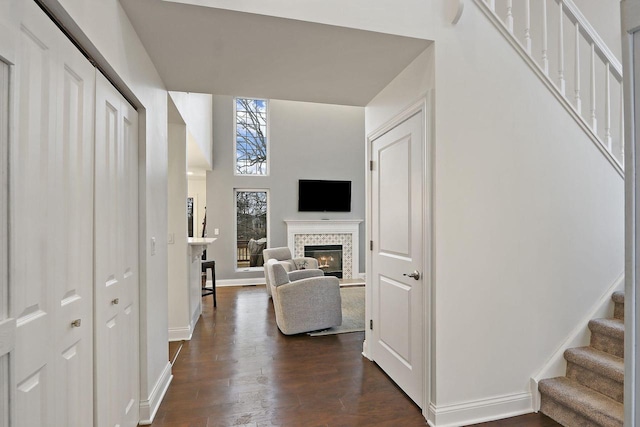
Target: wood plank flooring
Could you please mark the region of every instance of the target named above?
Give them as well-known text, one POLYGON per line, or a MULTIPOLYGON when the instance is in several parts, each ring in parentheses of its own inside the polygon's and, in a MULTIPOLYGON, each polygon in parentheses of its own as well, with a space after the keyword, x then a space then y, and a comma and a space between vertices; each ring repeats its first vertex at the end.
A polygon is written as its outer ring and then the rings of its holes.
MULTIPOLYGON (((156 415, 153 427, 282 426, 372 426, 409 427, 427 425, 419 409, 375 364, 361 356, 364 333, 352 333, 322 337, 284 336, 277 329, 272 305, 262 286, 254 287, 223 287, 218 289, 218 308, 213 310, 211 296, 203 298, 204 311, 191 340, 184 343, 173 366, 174 379, 156 415)), ((480 425, 484 427, 550 427, 559 425, 538 413, 480 425)), ((179 345, 172 343, 170 353, 173 358, 179 345)))

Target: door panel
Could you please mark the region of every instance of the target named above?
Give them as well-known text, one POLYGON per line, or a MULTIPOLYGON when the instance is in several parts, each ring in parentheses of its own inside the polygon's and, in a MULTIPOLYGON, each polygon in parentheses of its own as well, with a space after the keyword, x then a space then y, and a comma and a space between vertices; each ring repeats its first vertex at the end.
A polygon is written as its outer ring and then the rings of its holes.
POLYGON ((33 2, 24 2, 19 41, 19 56, 15 68, 16 101, 13 106, 16 118, 15 142, 11 150, 11 189, 10 194, 11 226, 11 309, 17 316, 15 378, 16 390, 15 425, 47 425, 86 426, 92 423, 93 360, 92 355, 93 257, 92 218, 93 182, 93 137, 94 69, 88 62, 33 2))
POLYGON ((96 336, 95 349, 96 371, 96 426, 137 426, 139 408, 138 305, 139 275, 138 271, 137 124, 137 113, 104 77, 98 74, 96 94, 96 154, 95 245, 96 336))
POLYGON ((371 233, 373 242, 372 267, 372 318, 374 322, 372 352, 373 360, 419 405, 423 405, 423 330, 423 277, 416 279, 407 276, 415 271, 423 273, 423 180, 424 138, 422 114, 416 113, 376 139, 372 141, 371 151, 374 164, 371 180, 371 233))

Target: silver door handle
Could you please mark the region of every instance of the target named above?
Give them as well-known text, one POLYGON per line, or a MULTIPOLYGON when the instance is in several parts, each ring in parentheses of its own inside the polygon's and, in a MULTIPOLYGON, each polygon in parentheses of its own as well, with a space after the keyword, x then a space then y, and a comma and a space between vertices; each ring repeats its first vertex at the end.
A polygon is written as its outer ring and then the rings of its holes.
POLYGON ((72 322, 71 321, 71 326, 74 327, 80 327, 81 325, 81 319, 77 319, 72 322))
POLYGON ((413 273, 409 274, 403 274, 403 276, 414 278, 415 280, 419 280, 420 278, 420 274, 416 269, 413 273))
POLYGON ((116 298, 112 300, 112 304, 115 305, 119 304, 119 298, 116 298))

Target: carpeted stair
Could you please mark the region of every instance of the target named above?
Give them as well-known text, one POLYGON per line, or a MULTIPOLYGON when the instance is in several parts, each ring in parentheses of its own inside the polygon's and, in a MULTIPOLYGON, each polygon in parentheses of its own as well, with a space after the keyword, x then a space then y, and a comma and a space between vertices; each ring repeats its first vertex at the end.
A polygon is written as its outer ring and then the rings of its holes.
POLYGON ((541 412, 567 427, 622 427, 624 419, 623 402, 624 356, 624 293, 616 292, 612 297, 615 306, 613 319, 595 319, 590 321, 591 341, 589 347, 572 348, 565 351, 564 356, 567 362, 566 376, 542 380, 539 384, 539 390, 541 394, 541 412))

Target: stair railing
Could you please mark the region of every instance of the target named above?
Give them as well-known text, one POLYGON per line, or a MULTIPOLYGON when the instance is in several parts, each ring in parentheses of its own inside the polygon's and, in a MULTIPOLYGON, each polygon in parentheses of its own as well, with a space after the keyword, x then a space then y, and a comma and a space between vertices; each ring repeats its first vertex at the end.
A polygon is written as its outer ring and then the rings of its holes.
POLYGON ((617 170, 623 176, 624 159, 622 68, 620 62, 603 41, 572 0, 473 0, 489 18, 585 131, 617 170))

